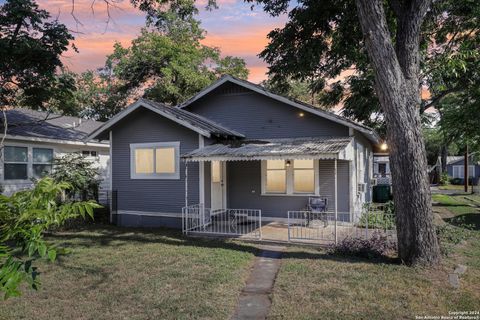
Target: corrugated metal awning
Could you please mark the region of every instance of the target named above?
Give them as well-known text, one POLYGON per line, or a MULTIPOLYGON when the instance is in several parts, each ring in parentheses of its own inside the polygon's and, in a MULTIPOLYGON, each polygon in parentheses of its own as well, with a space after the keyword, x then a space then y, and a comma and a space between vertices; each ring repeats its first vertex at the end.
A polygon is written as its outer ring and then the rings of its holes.
POLYGON ((263 160, 288 159, 332 159, 347 158, 346 153, 347 148, 354 138, 349 137, 339 137, 317 138, 304 138, 274 139, 233 141, 227 144, 216 144, 197 149, 183 155, 182 158, 187 161, 211 161, 215 160, 228 161, 263 160), (338 156, 342 153, 342 157, 338 156))

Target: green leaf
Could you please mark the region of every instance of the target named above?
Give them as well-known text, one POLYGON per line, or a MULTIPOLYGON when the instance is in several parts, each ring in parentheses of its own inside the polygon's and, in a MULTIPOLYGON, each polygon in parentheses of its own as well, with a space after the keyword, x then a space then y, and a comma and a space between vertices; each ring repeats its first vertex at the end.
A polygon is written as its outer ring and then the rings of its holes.
POLYGON ((48 252, 48 257, 51 262, 54 262, 56 258, 57 254, 57 253, 55 249, 50 249, 48 252))

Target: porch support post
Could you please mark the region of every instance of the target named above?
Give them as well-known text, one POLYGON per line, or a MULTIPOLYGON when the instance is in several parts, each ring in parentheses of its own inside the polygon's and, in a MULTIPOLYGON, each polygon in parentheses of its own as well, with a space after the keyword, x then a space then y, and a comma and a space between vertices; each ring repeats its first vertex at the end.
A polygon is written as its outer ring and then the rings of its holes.
POLYGON ((188 207, 188 161, 186 161, 185 164, 185 207, 188 207))
POLYGON ((334 187, 335 191, 334 192, 334 197, 335 217, 334 233, 335 237, 335 243, 336 245, 338 240, 337 235, 337 230, 338 210, 338 199, 337 201, 338 195, 338 184, 337 179, 338 181, 337 162, 337 158, 335 158, 334 163, 334 187))

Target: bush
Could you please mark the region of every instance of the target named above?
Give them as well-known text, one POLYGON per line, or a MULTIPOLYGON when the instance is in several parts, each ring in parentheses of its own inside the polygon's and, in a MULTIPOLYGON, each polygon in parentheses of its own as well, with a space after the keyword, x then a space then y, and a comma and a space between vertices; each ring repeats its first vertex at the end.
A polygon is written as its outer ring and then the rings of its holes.
POLYGON ((439 182, 440 185, 445 186, 443 185, 448 185, 449 183, 449 177, 447 172, 443 172, 440 177, 439 182))
POLYGON ((98 169, 94 167, 93 162, 86 160, 82 154, 69 153, 62 157, 54 159, 54 169, 50 176, 57 182, 67 182, 72 186, 67 192, 67 197, 71 199, 92 200, 98 200, 98 189, 101 181, 98 177, 98 169))
POLYGON ((362 215, 359 222, 359 227, 367 227, 367 225, 369 229, 382 229, 391 230, 395 228, 395 215, 394 204, 392 200, 380 207, 376 207, 370 203, 365 204, 362 215))
POLYGON ((443 255, 448 256, 452 252, 455 245, 459 244, 464 241, 471 237, 471 232, 467 229, 460 227, 456 227, 449 224, 445 224, 440 226, 437 226, 436 230, 437 236, 440 246, 441 251, 443 255))
POLYGON ((25 281, 32 289, 37 289, 39 285, 36 268, 32 265, 36 258, 44 258, 54 261, 57 255, 58 249, 52 246, 44 240, 44 232, 60 226, 69 220, 80 217, 84 219, 88 216, 93 217, 94 209, 101 207, 93 201, 83 202, 61 202, 62 194, 71 187, 67 182, 56 183, 52 178, 43 178, 35 185, 34 189, 16 192, 11 196, 0 195, 0 292, 4 292, 4 298, 21 295, 18 287, 25 281), (23 256, 17 253, 25 254, 23 256))
POLYGON ((395 241, 390 240, 387 236, 375 231, 369 239, 350 237, 349 236, 330 248, 330 253, 333 254, 353 256, 369 259, 375 259, 387 256, 388 255, 397 249, 395 241))

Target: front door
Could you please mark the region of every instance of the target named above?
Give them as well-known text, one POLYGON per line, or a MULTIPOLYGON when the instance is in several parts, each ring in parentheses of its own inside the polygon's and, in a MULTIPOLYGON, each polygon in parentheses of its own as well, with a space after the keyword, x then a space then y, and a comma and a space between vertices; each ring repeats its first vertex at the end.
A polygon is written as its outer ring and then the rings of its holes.
POLYGON ((225 162, 216 161, 212 161, 211 164, 211 210, 224 209, 226 206, 225 177, 226 175, 225 162))

